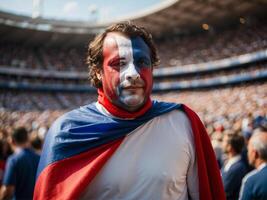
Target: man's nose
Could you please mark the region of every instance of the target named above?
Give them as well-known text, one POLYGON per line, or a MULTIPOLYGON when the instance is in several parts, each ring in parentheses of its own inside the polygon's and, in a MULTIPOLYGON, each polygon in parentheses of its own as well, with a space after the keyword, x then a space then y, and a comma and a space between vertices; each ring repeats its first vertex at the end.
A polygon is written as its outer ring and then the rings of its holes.
POLYGON ((130 64, 126 72, 125 78, 127 78, 125 79, 129 81, 133 80, 136 80, 140 78, 140 75, 137 70, 134 64, 130 64))

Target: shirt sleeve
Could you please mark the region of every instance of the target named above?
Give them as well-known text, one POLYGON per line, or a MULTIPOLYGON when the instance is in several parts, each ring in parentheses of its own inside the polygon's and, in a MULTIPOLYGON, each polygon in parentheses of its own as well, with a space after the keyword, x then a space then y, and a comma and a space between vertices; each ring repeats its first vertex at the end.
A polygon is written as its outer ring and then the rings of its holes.
POLYGON ((3 181, 3 185, 15 185, 16 181, 16 179, 15 160, 10 157, 7 161, 6 167, 5 169, 3 181))
POLYGON ((252 198, 251 189, 252 191, 251 185, 247 180, 242 187, 239 200, 250 200, 254 198, 252 198))
POLYGON ((239 200, 250 200, 252 199, 252 195, 251 190, 252 192, 252 186, 249 180, 249 178, 255 174, 256 174, 257 170, 254 170, 249 173, 243 178, 241 187, 239 196, 239 200))

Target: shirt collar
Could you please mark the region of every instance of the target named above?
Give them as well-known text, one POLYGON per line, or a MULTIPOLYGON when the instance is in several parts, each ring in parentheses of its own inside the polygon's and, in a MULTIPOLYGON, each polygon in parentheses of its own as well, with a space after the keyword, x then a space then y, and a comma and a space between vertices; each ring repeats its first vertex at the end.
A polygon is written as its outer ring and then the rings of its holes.
POLYGON ((240 160, 241 160, 241 156, 239 155, 235 155, 237 156, 234 156, 228 160, 228 161, 225 166, 224 169, 225 172, 229 170, 232 165, 240 160))
POLYGON ((258 168, 257 169, 258 171, 262 170, 265 166, 267 166, 266 162, 265 162, 261 164, 260 164, 258 168))

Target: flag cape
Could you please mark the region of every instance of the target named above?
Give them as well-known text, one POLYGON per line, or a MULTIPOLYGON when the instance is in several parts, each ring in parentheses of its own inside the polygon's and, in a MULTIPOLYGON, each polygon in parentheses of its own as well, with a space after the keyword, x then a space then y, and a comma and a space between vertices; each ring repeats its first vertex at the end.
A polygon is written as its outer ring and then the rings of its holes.
POLYGON ((200 200, 225 199, 221 178, 213 150, 211 146, 210 141, 205 129, 197 115, 190 109, 184 105, 179 104, 159 102, 153 101, 152 107, 142 116, 133 120, 126 120, 113 118, 106 116, 98 111, 95 104, 91 104, 72 111, 59 118, 51 127, 46 137, 37 173, 37 177, 34 194, 34 199, 38 200, 63 199, 69 200, 78 199, 96 175, 120 145, 125 136, 143 124, 156 117, 176 109, 184 111, 190 120, 194 137, 195 146, 197 158, 199 182, 200 200))

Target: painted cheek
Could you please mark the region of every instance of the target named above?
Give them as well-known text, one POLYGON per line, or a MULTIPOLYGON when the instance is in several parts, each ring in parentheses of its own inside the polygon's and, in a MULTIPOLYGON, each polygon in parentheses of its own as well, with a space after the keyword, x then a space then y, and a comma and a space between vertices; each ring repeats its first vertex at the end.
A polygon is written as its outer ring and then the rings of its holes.
POLYGON ((152 68, 150 67, 142 67, 140 70, 140 75, 143 80, 144 80, 145 84, 145 96, 149 96, 151 94, 153 82, 152 73, 152 68))
POLYGON ((104 56, 103 65, 103 71, 102 78, 103 84, 102 82, 104 93, 108 99, 112 101, 118 99, 117 92, 117 87, 118 87, 120 83, 119 74, 120 74, 119 70, 116 69, 111 67, 109 64, 110 59, 116 57, 116 55, 118 56, 119 54, 116 42, 113 38, 106 38, 108 39, 104 45, 103 50, 103 58, 104 56))
POLYGON ((118 99, 117 90, 118 86, 119 88, 120 82, 120 72, 105 64, 104 62, 104 71, 103 88, 104 92, 109 99, 112 100, 116 100, 118 99))

